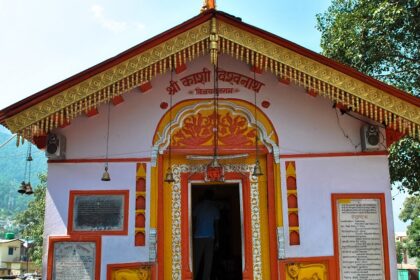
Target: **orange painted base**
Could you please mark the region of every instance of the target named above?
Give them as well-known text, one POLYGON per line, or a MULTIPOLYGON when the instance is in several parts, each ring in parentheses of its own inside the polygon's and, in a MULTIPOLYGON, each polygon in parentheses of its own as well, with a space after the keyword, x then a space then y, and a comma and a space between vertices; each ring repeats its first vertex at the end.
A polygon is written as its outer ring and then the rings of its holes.
MULTIPOLYGON (((284 260, 278 262, 278 266, 280 279, 290 279, 293 277, 286 277, 288 272, 287 271, 287 265, 298 264, 322 264, 326 265, 327 269, 327 274, 328 278, 326 279, 332 279, 330 280, 336 279, 335 277, 336 273, 335 264, 335 258, 330 256, 326 256, 324 257, 320 257, 298 258, 292 258, 284 260)), ((301 278, 295 278, 298 279, 303 279, 301 278)), ((309 278, 304 278, 307 279, 309 278)), ((314 279, 316 278, 311 278, 314 279)))
POLYGON ((112 277, 112 272, 119 269, 137 269, 141 267, 150 267, 151 271, 151 273, 150 278, 146 278, 149 279, 155 279, 156 271, 156 266, 154 263, 142 262, 139 262, 135 263, 128 263, 108 264, 107 267, 107 280, 113 280, 112 277))

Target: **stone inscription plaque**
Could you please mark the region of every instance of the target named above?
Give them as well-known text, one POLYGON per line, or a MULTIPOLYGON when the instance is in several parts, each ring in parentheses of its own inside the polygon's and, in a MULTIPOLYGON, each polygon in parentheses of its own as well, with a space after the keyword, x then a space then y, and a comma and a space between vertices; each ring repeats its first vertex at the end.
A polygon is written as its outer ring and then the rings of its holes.
POLYGON ((124 195, 75 195, 73 218, 73 230, 78 231, 119 231, 123 230, 124 224, 124 195))
POLYGON ((340 279, 345 280, 381 280, 385 279, 381 217, 380 199, 337 199, 338 234, 340 265, 340 279))
POLYGON ((95 280, 95 266, 96 242, 56 242, 54 245, 54 252, 53 271, 52 280, 72 280, 76 279, 81 280, 95 280))

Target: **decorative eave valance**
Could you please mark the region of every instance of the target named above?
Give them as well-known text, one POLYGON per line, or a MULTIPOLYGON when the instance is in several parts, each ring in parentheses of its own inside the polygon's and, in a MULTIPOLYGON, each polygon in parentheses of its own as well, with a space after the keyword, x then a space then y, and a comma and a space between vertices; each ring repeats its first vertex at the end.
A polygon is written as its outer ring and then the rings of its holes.
POLYGON ((218 34, 220 38, 220 51, 254 66, 264 71, 269 71, 273 73, 280 79, 291 81, 313 92, 377 122, 383 124, 401 132, 420 139, 420 107, 395 96, 335 69, 256 35, 222 21, 218 21, 218 34))
POLYGON ((97 106, 142 84, 152 80, 156 76, 185 63, 201 55, 208 53, 209 23, 203 23, 136 56, 96 75, 19 113, 5 120, 4 125, 21 137, 29 139, 33 136, 44 135, 49 131, 70 122, 71 120, 97 106))
MULTIPOLYGON (((420 108, 417 102, 410 102, 362 80, 355 78, 324 63, 309 57, 266 37, 270 36, 279 41, 284 40, 271 34, 260 37, 258 29, 252 30, 239 20, 214 11, 213 17, 132 57, 89 78, 3 120, 2 124, 18 135, 18 139, 30 139, 34 136, 44 135, 53 129, 69 123, 74 118, 122 94, 151 80, 156 76, 203 55, 209 54, 212 62, 216 60, 218 54, 224 53, 264 71, 270 71, 281 80, 291 81, 320 96, 327 98, 344 107, 401 132, 420 139, 420 108)), ((329 60, 319 55, 315 54, 325 60, 329 60)))

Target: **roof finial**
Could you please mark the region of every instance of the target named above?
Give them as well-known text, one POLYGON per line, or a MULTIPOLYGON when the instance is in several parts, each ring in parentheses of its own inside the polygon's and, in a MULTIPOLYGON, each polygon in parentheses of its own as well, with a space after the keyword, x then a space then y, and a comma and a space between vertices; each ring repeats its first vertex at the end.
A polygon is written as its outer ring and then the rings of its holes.
POLYGON ((216 9, 216 0, 204 0, 203 3, 203 5, 201 9, 201 12, 203 12, 207 10, 216 9))

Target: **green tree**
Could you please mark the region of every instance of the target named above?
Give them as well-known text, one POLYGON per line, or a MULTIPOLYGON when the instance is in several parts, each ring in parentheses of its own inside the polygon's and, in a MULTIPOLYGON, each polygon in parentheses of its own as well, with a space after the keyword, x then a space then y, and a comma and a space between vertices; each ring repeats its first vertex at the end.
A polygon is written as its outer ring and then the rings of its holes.
POLYGON ((396 244, 396 249, 397 263, 399 264, 403 263, 404 258, 404 254, 407 250, 407 240, 402 240, 404 241, 397 241, 396 244))
POLYGON ((407 190, 409 194, 415 195, 419 195, 420 191, 420 142, 417 141, 411 138, 406 137, 391 145, 389 152, 389 160, 390 174, 391 182, 399 182, 396 187, 403 191, 407 190))
MULTIPOLYGON (((317 15, 317 27, 321 34, 321 45, 323 54, 331 58, 353 67, 366 74, 420 97, 420 0, 333 0, 331 5, 325 13, 317 15)), ((420 195, 420 144, 417 140, 407 137, 391 146, 389 159, 391 183, 399 182, 398 187, 414 195, 420 195)))
POLYGON ((322 34, 321 45, 324 55, 340 61, 353 67, 364 73, 416 95, 420 95, 420 0, 333 0, 331 5, 325 13, 317 15, 318 27, 322 34))
POLYGON ((405 201, 401 212, 399 218, 405 222, 410 221, 412 222, 407 228, 407 234, 408 240, 406 244, 409 256, 417 258, 417 266, 420 267, 420 196, 409 196, 405 201))
POLYGON ((15 218, 15 222, 21 229, 19 232, 20 237, 24 239, 28 239, 33 241, 30 248, 29 253, 30 259, 38 265, 42 264, 43 235, 44 226, 45 206, 46 184, 47 175, 39 175, 40 180, 40 184, 34 189, 34 199, 28 203, 27 209, 22 212, 18 213, 15 218))

